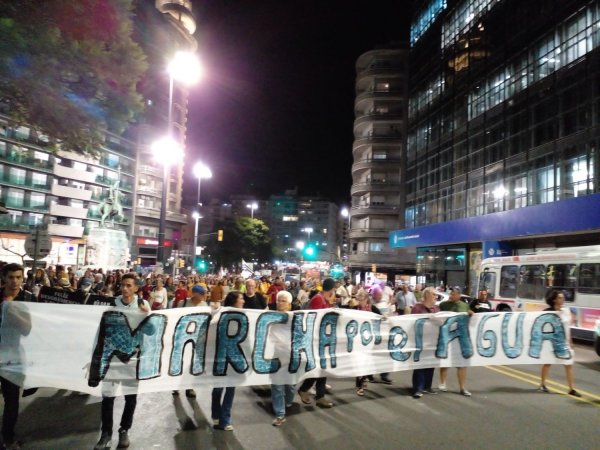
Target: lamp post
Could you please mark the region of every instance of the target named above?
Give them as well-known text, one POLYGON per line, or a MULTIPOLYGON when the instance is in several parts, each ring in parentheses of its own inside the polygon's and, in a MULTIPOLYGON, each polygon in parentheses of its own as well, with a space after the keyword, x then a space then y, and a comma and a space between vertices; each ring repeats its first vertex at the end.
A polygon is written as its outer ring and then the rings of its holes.
POLYGON ((201 179, 208 179, 212 178, 212 173, 210 169, 206 165, 201 162, 197 162, 193 169, 194 176, 198 179, 197 200, 197 204, 199 209, 201 205, 200 197, 201 179))
POLYGON ((349 246, 350 219, 349 209, 347 207, 343 207, 340 211, 341 216, 348 221, 344 220, 342 228, 342 249, 349 246))
POLYGON ((177 142, 173 135, 173 106, 174 84, 175 80, 187 85, 191 85, 198 81, 201 75, 201 69, 200 64, 196 56, 189 52, 177 51, 168 66, 169 82, 168 116, 167 127, 167 136, 154 143, 152 149, 156 160, 163 165, 163 189, 161 199, 161 206, 159 224, 157 255, 157 264, 164 264, 165 250, 164 246, 166 222, 167 194, 167 187, 170 172, 169 165, 179 163, 183 157, 183 151, 177 142))
POLYGON ((158 244, 157 251, 157 264, 164 262, 165 233, 166 217, 167 191, 167 185, 169 181, 170 164, 180 162, 183 156, 183 152, 180 146, 171 138, 167 136, 155 142, 152 146, 152 150, 156 161, 163 166, 163 188, 161 198, 161 204, 159 224, 158 244))
POLYGON ((193 251, 193 267, 196 267, 197 245, 198 245, 198 230, 199 220, 202 216, 197 212, 193 212, 192 216, 195 220, 195 230, 194 234, 193 251))
POLYGON ((258 208, 258 204, 256 202, 252 202, 252 203, 246 205, 246 207, 250 209, 251 211, 251 217, 253 220, 254 210, 256 210, 258 208))
POLYGON ((309 244, 310 242, 310 234, 314 231, 312 227, 307 227, 300 230, 307 233, 307 240, 309 244))

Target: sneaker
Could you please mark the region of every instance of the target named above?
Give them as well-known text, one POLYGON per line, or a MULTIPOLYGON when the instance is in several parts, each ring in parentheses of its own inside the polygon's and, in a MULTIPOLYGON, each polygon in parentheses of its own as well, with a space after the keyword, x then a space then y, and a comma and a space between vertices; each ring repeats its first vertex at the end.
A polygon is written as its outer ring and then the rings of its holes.
POLYGON ((422 397, 423 396, 423 392, 421 391, 417 391, 413 394, 413 398, 418 399, 422 397))
POLYGON ((546 393, 549 393, 549 389, 543 384, 541 384, 538 389, 538 391, 546 393))
POLYGON ((312 397, 309 393, 309 392, 299 390, 298 393, 302 403, 307 404, 311 404, 312 402, 312 397))
POLYGON ((316 389, 315 387, 311 387, 307 392, 312 395, 316 395, 316 389))
POLYGON ((332 386, 328 384, 326 384, 325 387, 327 390, 331 390, 332 388, 332 386))
POLYGON ((179 396, 179 391, 175 390, 173 390, 172 393, 173 396, 179 396))
POLYGON ((100 439, 96 444, 94 448, 94 450, 107 450, 111 448, 112 433, 104 432, 101 435, 100 439))
POLYGON ((363 396, 365 395, 364 388, 357 388, 356 392, 358 396, 363 396))
POLYGON ((571 390, 567 393, 572 396, 580 398, 581 396, 582 398, 582 395, 574 389, 571 390))
POLYGON ((325 398, 324 396, 316 401, 317 406, 324 408, 329 408, 333 407, 333 403, 325 398))
POLYGON ((471 397, 472 395, 469 391, 465 389, 461 389, 460 392, 460 394, 467 397, 471 397))
POLYGON ((219 419, 212 419, 213 426, 218 426, 219 424, 219 419))
POLYGON ((447 392, 447 387, 445 383, 441 383, 443 384, 439 384, 438 389, 439 391, 443 392, 447 392))
POLYGON ((433 395, 437 395, 438 393, 437 391, 431 388, 427 389, 426 388, 423 392, 427 394, 433 395))
POLYGON ((293 403, 288 403, 284 406, 287 408, 288 408, 292 407, 294 403, 292 402, 293 403))
POLYGON ((117 448, 125 448, 129 447, 130 443, 128 435, 128 430, 123 429, 119 429, 119 439, 118 443, 117 448))
POLYGON ((196 398, 196 394, 194 390, 192 389, 187 389, 186 392, 186 397, 191 398, 196 398))
POLYGON ((285 423, 286 419, 285 417, 278 417, 274 419, 272 423, 273 426, 278 427, 285 423))
POLYGON ((392 380, 390 378, 386 377, 381 377, 380 382, 387 385, 391 385, 392 384, 392 380))
POLYGON ((230 424, 223 426, 221 426, 217 424, 213 426, 213 429, 225 431, 233 431, 234 427, 230 424))

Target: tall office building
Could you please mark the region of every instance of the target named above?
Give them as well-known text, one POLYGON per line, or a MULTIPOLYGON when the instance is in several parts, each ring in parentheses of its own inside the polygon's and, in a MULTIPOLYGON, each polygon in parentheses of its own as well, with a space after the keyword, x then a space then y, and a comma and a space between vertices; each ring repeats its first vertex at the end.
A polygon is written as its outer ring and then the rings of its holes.
POLYGON ((405 228, 390 234, 390 242, 396 248, 417 248, 417 271, 429 284, 474 285, 480 258, 546 247, 599 243, 598 184, 594 181, 598 170, 598 147, 600 140, 600 2, 587 0, 429 0, 419 3, 411 25, 411 60, 406 190, 405 228))
MULTIPOLYGON (((193 35, 196 29, 196 23, 192 13, 192 2, 188 0, 156 0, 154 8, 149 2, 139 2, 136 12, 137 37, 147 56, 150 68, 141 88, 147 109, 135 128, 135 137, 138 148, 139 159, 135 203, 135 224, 132 231, 132 258, 143 265, 152 265, 156 263, 162 193, 166 188, 167 194, 165 237, 165 258, 171 257, 173 250, 186 253, 187 249, 179 248, 182 237, 181 229, 192 219, 182 212, 183 161, 169 167, 166 179, 161 165, 155 162, 151 149, 153 143, 168 133, 170 79, 166 68, 177 50, 196 51, 197 43, 193 35)), ((171 125, 172 135, 182 148, 186 149, 186 130, 188 89, 184 84, 173 82, 171 125)))
POLYGON ((414 272, 414 255, 409 251, 390 248, 388 237, 390 231, 402 227, 404 218, 403 212, 404 198, 404 165, 406 134, 408 48, 391 47, 368 51, 360 56, 356 63, 356 87, 353 156, 351 198, 351 207, 349 211, 349 235, 348 265, 350 271, 363 273, 373 271, 384 273, 391 279, 397 274, 414 272))

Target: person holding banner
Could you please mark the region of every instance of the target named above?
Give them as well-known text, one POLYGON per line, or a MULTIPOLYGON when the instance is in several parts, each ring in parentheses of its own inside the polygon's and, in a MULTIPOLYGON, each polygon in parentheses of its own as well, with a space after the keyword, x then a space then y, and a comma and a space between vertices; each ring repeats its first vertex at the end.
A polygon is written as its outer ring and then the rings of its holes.
MULTIPOLYGON (((218 430, 233 431, 233 426, 231 423, 231 413, 235 392, 235 387, 227 387, 225 388, 213 388, 212 393, 211 415, 213 422, 213 428, 218 430)), ((238 291, 231 291, 226 297, 223 302, 224 307, 244 308, 244 297, 242 293, 238 291)))
MULTIPOLYGON (((423 395, 423 393, 435 394, 436 392, 432 390, 432 385, 434 372, 435 368, 422 368, 413 370, 412 380, 413 388, 413 398, 420 399, 423 395)), ((439 312, 439 308, 436 304, 437 294, 433 287, 427 287, 422 294, 422 301, 415 304, 411 310, 411 314, 431 314, 439 312)))
MULTIPOLYGON (((284 384, 271 384, 271 396, 273 408, 276 417, 272 423, 273 426, 278 427, 282 425, 286 420, 285 416, 286 408, 292 406, 295 393, 295 389, 294 385, 284 384)), ((277 301, 276 310, 280 312, 287 312, 292 310, 293 295, 287 291, 281 291, 277 293, 276 303, 277 301)), ((289 343, 289 341, 282 343, 284 344, 289 343)))
MULTIPOLYGON (((461 300, 462 289, 458 286, 451 287, 449 300, 443 302, 439 304, 440 311, 448 311, 460 313, 465 312, 470 315, 474 314, 467 303, 461 300)), ((460 391, 460 394, 467 397, 471 397, 472 393, 465 388, 466 378, 466 367, 457 367, 457 374, 460 391)), ((438 388, 442 392, 446 392, 447 390, 446 384, 448 368, 443 366, 440 370, 440 383, 438 388)))
MULTIPOLYGON (((20 449, 21 443, 15 440, 15 428, 17 423, 19 412, 20 387, 3 377, 0 377, 0 382, 4 403, 2 422, 3 449, 20 449)), ((22 266, 14 263, 5 265, 2 269, 1 276, 3 285, 2 294, 0 305, 12 301, 32 301, 32 294, 22 288, 24 280, 24 270, 22 266)), ((21 316, 15 314, 14 317, 20 333, 24 335, 29 334, 31 324, 29 320, 21 316)))
MULTIPOLYGON (((151 311, 150 304, 145 300, 136 295, 138 288, 138 280, 136 275, 132 273, 122 275, 121 286, 121 290, 122 294, 115 299, 115 304, 116 308, 127 310, 137 310, 146 314, 151 311)), ((115 397, 103 397, 101 411, 101 435, 100 439, 95 446, 93 450, 102 450, 109 449, 111 445, 113 430, 113 414, 115 397)), ((132 425, 134 412, 135 412, 137 401, 137 394, 125 395, 125 404, 120 423, 118 448, 127 448, 129 444, 128 432, 132 425)))
MULTIPOLYGON (((304 380, 298 391, 301 401, 305 404, 312 404, 312 398, 308 391, 312 386, 316 384, 316 396, 315 398, 317 406, 328 408, 332 407, 333 403, 325 398, 326 388, 327 390, 326 377, 320 377, 318 378, 308 378, 304 380)), ((322 309, 331 308, 336 305, 335 286, 335 281, 331 278, 327 278, 323 281, 322 288, 322 292, 315 295, 311 298, 309 305, 309 309, 322 309)))
MULTIPOLYGON (((561 312, 563 306, 565 301, 565 296, 563 292, 555 289, 547 291, 545 300, 549 307, 543 311, 552 311, 561 312)), ((581 394, 574 389, 574 382, 573 365, 564 365, 566 374, 567 382, 569 389, 568 394, 577 397, 581 397, 581 394)), ((541 392, 547 393, 550 391, 546 386, 546 382, 551 365, 552 364, 543 364, 541 372, 541 380, 539 390, 541 392)))

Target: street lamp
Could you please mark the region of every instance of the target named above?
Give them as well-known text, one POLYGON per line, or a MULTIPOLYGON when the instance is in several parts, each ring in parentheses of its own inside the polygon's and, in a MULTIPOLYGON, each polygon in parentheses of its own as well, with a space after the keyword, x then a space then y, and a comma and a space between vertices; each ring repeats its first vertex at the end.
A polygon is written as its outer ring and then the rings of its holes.
POLYGON ((200 199, 200 195, 201 179, 208 179, 212 178, 212 173, 210 169, 206 165, 201 162, 197 162, 193 169, 194 176, 198 179, 197 200, 197 204, 199 209, 201 205, 200 199))
POLYGON ((254 210, 258 209, 258 204, 256 202, 252 202, 254 203, 248 204, 245 206, 251 210, 251 217, 253 220, 254 210))
POLYGON ((167 136, 157 141, 152 144, 152 151, 157 162, 163 166, 163 186, 161 200, 158 241, 157 254, 157 263, 163 263, 165 254, 164 250, 166 215, 167 191, 167 185, 169 181, 170 164, 179 163, 183 157, 183 151, 179 145, 171 137, 167 136))
POLYGON ((350 221, 351 220, 349 212, 349 210, 347 207, 343 207, 340 211, 340 215, 345 219, 347 218, 347 223, 344 219, 342 230, 342 248, 347 247, 349 244, 350 221))
POLYGON ((307 227, 305 228, 304 228, 300 231, 306 232, 308 237, 307 238, 308 243, 310 243, 310 234, 314 231, 312 227, 307 227))
POLYGON ((168 111, 167 136, 156 142, 151 147, 157 161, 163 165, 163 192, 162 190, 157 255, 157 264, 163 264, 165 255, 164 248, 166 221, 167 193, 167 185, 169 177, 169 164, 179 164, 183 157, 183 150, 175 140, 173 134, 173 105, 174 83, 175 80, 187 85, 191 85, 198 81, 201 75, 201 69, 200 64, 196 56, 189 52, 177 51, 167 68, 169 76, 169 90, 168 111))
POLYGON ((193 265, 195 268, 196 264, 197 249, 198 241, 198 229, 199 219, 202 217, 197 211, 193 212, 192 216, 195 220, 195 230, 194 234, 193 253, 193 265))

